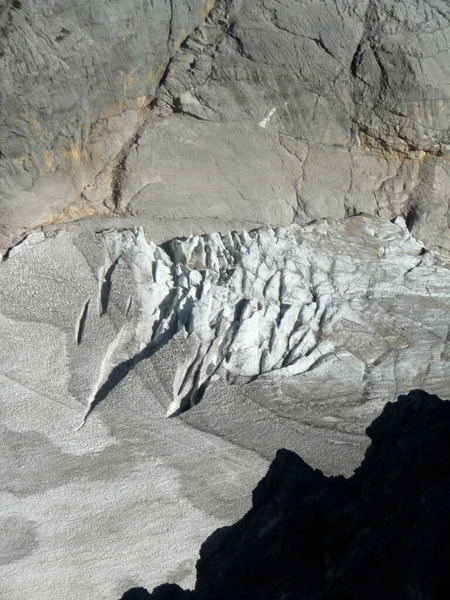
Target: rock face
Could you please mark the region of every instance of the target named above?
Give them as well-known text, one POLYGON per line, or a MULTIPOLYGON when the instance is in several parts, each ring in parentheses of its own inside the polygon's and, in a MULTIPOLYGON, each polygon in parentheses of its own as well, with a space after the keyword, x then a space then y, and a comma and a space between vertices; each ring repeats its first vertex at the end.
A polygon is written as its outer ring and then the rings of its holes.
POLYGON ((0 167, 2 223, 6 240, 33 226, 90 216, 121 219, 121 225, 138 224, 157 242, 188 234, 304 222, 328 216, 338 218, 364 212, 390 219, 402 214, 415 234, 429 245, 450 246, 448 230, 449 58, 448 37, 450 10, 445 0, 430 0, 405 3, 382 0, 301 1, 283 0, 217 0, 208 20, 193 32, 214 4, 203 0, 124 3, 94 1, 87 9, 74 3, 49 3, 44 10, 31 0, 2 3, 2 117, 0 167))
POLYGON ((160 0, 75 2, 62 0, 41 3, 34 0, 3 0, 0 4, 0 159, 0 220, 6 236, 15 234, 17 230, 57 220, 66 220, 108 212, 102 202, 110 199, 117 156, 135 134, 156 91, 171 58, 185 39, 207 14, 213 4, 208 0, 160 0), (108 174, 96 181, 95 177, 109 162, 108 174))
POLYGON ((152 595, 136 594, 135 598, 206 600, 212 598, 255 599, 290 598, 310 600, 428 598, 442 599, 447 597, 450 581, 447 558, 449 549, 450 511, 448 500, 450 485, 448 438, 450 434, 450 404, 421 391, 415 391, 400 397, 397 403, 388 403, 383 412, 366 431, 372 442, 361 465, 350 479, 325 477, 320 471, 314 470, 293 452, 280 450, 265 476, 253 492, 253 507, 242 520, 232 526, 216 531, 202 546, 197 567, 197 583, 194 591, 184 593, 176 586, 161 586, 152 595))
POLYGON ((64 600, 78 597, 117 598, 133 585, 154 586, 166 580, 192 586, 198 545, 214 530, 237 520, 249 507, 249 494, 280 446, 301 453, 312 466, 332 475, 352 473, 366 450, 365 427, 399 391, 420 385, 443 395, 448 387, 448 326, 450 311, 450 273, 445 253, 425 250, 411 235, 400 218, 393 224, 377 218, 360 216, 341 221, 325 220, 306 226, 294 225, 239 234, 196 236, 161 246, 147 242, 141 230, 35 233, 11 251, 0 267, 0 375, 2 386, 1 516, 6 534, 2 537, 0 575, 6 599, 24 595, 47 600, 49 589, 55 589, 64 600), (42 569, 42 561, 55 567, 42 569))
MULTIPOLYGON (((450 20, 450 12, 447 2, 402 3, 380 0, 327 2, 267 0, 255 2, 223 2, 218 5, 211 21, 190 37, 172 63, 157 97, 163 114, 182 113, 177 119, 167 118, 145 135, 157 135, 169 162, 179 143, 180 117, 184 122, 182 138, 187 146, 208 148, 210 166, 221 166, 225 146, 237 123, 246 137, 232 168, 216 170, 217 184, 234 207, 233 193, 221 176, 242 168, 241 153, 247 153, 248 182, 254 173, 255 143, 258 147, 259 173, 269 174, 275 182, 279 173, 287 189, 267 190, 259 202, 264 212, 270 205, 271 225, 278 225, 285 201, 297 198, 292 217, 301 222, 329 216, 338 218, 364 211, 390 219, 401 214, 426 243, 448 245, 448 164, 449 50, 446 38, 450 20), (281 168, 264 157, 274 144, 285 158, 281 168), (291 163, 296 166, 296 179, 290 176, 291 163)), ((171 190, 177 187, 177 173, 168 176, 149 155, 144 144, 131 153, 124 185, 124 194, 137 214, 147 215, 145 207, 155 195, 170 200, 171 190), (147 165, 149 186, 136 186, 143 164, 147 165)), ((260 212, 239 176, 234 179, 256 221, 260 212)), ((197 188, 201 185, 203 157, 199 154, 197 188)), ((189 193, 189 188, 181 196, 182 201, 189 193)), ((185 216, 182 204, 178 214, 185 216)))

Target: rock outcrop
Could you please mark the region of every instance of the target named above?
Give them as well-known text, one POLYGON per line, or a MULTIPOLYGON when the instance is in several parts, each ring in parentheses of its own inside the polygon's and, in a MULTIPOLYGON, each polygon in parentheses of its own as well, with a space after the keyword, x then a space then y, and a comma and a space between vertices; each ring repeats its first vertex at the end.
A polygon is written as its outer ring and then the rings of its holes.
POLYGON ((170 61, 184 40, 205 18, 212 6, 211 0, 162 0, 74 2, 70 0, 41 3, 34 0, 1 0, 0 5, 0 220, 3 245, 22 231, 43 224, 111 213, 115 184, 121 156, 141 126, 170 61))
POLYGON ((5 243, 30 227, 91 217, 107 221, 88 225, 103 229, 111 216, 122 226, 141 225, 156 243, 187 234, 307 222, 327 216, 337 218, 365 212, 391 219, 402 214, 413 232, 429 245, 450 246, 448 229, 449 143, 449 5, 443 0, 431 0, 399 3, 388 0, 356 0, 324 1, 258 0, 251 3, 233 0, 174 2, 104 3, 49 5, 45 10, 31 1, 2 3, 2 126, 0 138, 1 216, 5 243))
POLYGON ((204 214, 199 204, 211 178, 215 178, 212 207, 207 216, 220 221, 226 219, 226 209, 215 201, 219 188, 231 209, 230 214, 256 223, 263 217, 269 225, 287 224, 289 218, 301 223, 328 216, 339 218, 364 211, 390 219, 403 214, 411 228, 428 244, 449 246, 448 223, 448 182, 449 50, 447 38, 450 19, 449 5, 443 1, 403 3, 381 0, 327 2, 276 0, 251 2, 222 2, 217 5, 210 21, 188 39, 173 61, 158 94, 158 106, 165 117, 147 127, 130 156, 124 176, 123 198, 141 218, 151 218, 149 205, 165 206, 164 215, 187 220, 193 229, 207 226, 204 220, 194 222, 204 214), (252 193, 267 176, 273 183, 262 196, 252 193), (197 175, 192 182, 183 170, 179 180, 175 165, 179 162, 197 175), (192 208, 192 192, 197 200, 192 208))
POLYGON ((371 444, 361 465, 350 479, 325 477, 320 471, 313 469, 294 453, 281 449, 265 475, 253 492, 253 508, 235 525, 217 531, 203 544, 197 566, 197 583, 194 592, 184 592, 175 585, 158 587, 152 595, 137 591, 123 597, 162 600, 256 599, 339 600, 346 599, 389 600, 423 598, 443 599, 447 597, 450 581, 448 565, 450 518, 450 462, 448 439, 450 432, 450 404, 421 391, 415 391, 388 405, 367 430, 371 444))

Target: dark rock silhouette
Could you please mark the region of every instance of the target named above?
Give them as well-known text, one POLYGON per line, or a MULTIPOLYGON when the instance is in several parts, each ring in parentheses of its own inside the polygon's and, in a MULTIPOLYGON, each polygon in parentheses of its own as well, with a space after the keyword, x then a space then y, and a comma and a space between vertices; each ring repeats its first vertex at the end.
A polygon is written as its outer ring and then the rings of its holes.
MULTIPOLYGON (((151 596, 148 591, 144 588, 140 587, 136 587, 129 590, 122 596, 122 600, 147 600, 150 598, 155 597, 155 595, 151 596)), ((156 590, 152 593, 155 594, 156 590)), ((165 586, 160 586, 163 587, 165 586)))
POLYGON ((189 600, 192 596, 192 592, 182 590, 178 585, 172 584, 162 584, 153 590, 151 595, 145 588, 139 587, 133 588, 129 590, 122 596, 121 600, 189 600))
POLYGON ((235 525, 217 530, 202 546, 197 567, 197 583, 194 592, 185 592, 175 585, 159 586, 150 597, 154 600, 245 600, 299 599, 306 600, 394 600, 438 599, 450 596, 450 404, 422 391, 414 391, 385 406, 382 414, 366 430, 372 442, 361 465, 350 479, 324 476, 320 471, 314 470, 292 451, 279 450, 267 474, 253 492, 253 508, 235 525))

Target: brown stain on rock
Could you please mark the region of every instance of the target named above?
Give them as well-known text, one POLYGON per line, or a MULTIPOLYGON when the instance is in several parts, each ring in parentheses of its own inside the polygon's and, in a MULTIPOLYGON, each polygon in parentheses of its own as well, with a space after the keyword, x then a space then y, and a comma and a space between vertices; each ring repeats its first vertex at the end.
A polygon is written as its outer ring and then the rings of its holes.
POLYGON ((139 68, 138 67, 134 67, 126 76, 126 78, 124 84, 124 89, 126 93, 128 90, 128 86, 130 86, 134 84, 138 79, 138 72, 139 68))
POLYGON ((55 169, 55 157, 54 153, 47 151, 42 151, 42 156, 49 172, 55 169))
POLYGON ((143 95, 144 96, 139 96, 137 99, 137 106, 139 115, 142 117, 147 109, 150 103, 150 99, 149 96, 143 95))
MULTIPOLYGON (((431 152, 428 152, 414 148, 405 143, 400 144, 396 146, 390 144, 383 140, 364 132, 360 131, 358 134, 358 146, 365 151, 379 155, 389 162, 399 164, 405 160, 405 159, 417 161, 421 163, 430 157, 431 152)), ((431 156, 436 157, 435 152, 431 156)))
POLYGON ((215 0, 206 0, 202 13, 202 20, 205 20, 208 16, 212 9, 215 3, 215 0))
POLYGON ((114 50, 118 50, 120 47, 121 46, 127 42, 127 37, 125 36, 120 37, 122 38, 117 39, 114 41, 112 46, 114 50))
POLYGON ((122 102, 116 103, 114 104, 107 109, 106 109, 104 113, 104 117, 105 119, 109 119, 119 115, 120 114, 126 110, 129 106, 129 102, 125 101, 120 101, 122 102))
POLYGON ((60 146, 60 150, 65 160, 69 167, 72 165, 77 166, 92 160, 92 156, 89 150, 90 140, 90 135, 92 130, 92 126, 88 124, 80 126, 80 137, 76 139, 72 138, 64 141, 60 146))
POLYGON ((89 202, 81 198, 79 198, 70 204, 61 211, 49 214, 39 222, 38 227, 45 227, 51 225, 61 224, 93 217, 112 217, 117 216, 106 207, 102 205, 89 203, 89 202))

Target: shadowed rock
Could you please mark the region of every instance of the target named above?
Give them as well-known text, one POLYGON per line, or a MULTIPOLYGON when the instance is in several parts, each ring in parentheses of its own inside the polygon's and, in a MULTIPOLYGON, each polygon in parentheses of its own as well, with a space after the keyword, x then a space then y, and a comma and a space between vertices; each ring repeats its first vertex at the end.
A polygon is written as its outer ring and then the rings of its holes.
MULTIPOLYGON (((235 525, 217 530, 202 546, 197 567, 197 585, 191 596, 194 600, 219 599, 273 600, 277 599, 340 600, 346 599, 389 600, 425 598, 447 598, 450 584, 448 561, 450 549, 450 404, 420 390, 399 397, 398 402, 387 404, 382 414, 366 430, 372 442, 361 465, 350 479, 324 476, 319 470, 314 470, 292 451, 280 450, 265 476, 253 492, 253 508, 235 525)), ((160 586, 150 598, 167 600, 182 597, 181 588, 160 586)))

